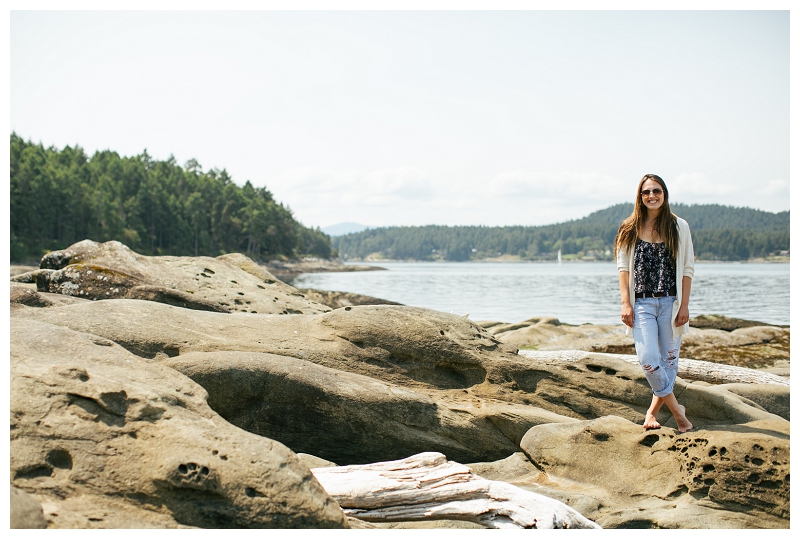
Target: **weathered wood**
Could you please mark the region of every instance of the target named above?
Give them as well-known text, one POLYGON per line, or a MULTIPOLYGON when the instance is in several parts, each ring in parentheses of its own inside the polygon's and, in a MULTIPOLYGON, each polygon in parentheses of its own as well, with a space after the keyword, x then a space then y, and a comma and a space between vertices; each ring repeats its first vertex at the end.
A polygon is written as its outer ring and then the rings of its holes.
POLYGON ((473 474, 467 466, 447 460, 443 453, 425 452, 400 460, 363 465, 317 468, 310 469, 323 487, 339 504, 347 515, 371 522, 389 522, 449 519, 475 522, 490 528, 599 528, 599 526, 562 502, 498 481, 490 481, 473 474))
MULTIPOLYGON (((714 384, 735 383, 769 384, 789 386, 790 382, 785 378, 769 373, 747 368, 705 361, 684 358, 680 358, 678 365, 678 376, 686 380, 702 381, 714 384)), ((637 357, 633 355, 599 353, 576 350, 551 351, 520 350, 519 354, 534 360, 552 362, 573 362, 584 358, 591 354, 615 357, 633 364, 638 365, 637 357)))

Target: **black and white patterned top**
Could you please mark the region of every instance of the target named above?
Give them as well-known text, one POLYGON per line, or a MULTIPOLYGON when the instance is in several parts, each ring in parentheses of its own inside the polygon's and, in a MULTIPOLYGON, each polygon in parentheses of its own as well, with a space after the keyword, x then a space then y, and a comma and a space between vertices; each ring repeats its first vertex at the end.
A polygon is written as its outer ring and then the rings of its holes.
POLYGON ((666 293, 676 285, 676 273, 675 262, 670 256, 664 243, 652 243, 638 239, 635 247, 634 262, 634 292, 666 293))

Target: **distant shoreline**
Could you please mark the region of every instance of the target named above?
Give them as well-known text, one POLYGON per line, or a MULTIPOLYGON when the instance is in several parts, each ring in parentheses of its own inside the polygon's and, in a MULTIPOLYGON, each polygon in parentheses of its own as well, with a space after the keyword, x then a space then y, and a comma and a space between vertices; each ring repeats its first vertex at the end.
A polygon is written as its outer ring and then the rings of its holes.
MULTIPOLYGON (((434 260, 423 260, 413 259, 409 260, 391 259, 351 259, 342 262, 346 265, 393 263, 490 263, 532 264, 559 263, 555 260, 525 260, 510 258, 499 258, 494 258, 460 261, 434 260)), ((770 259, 758 258, 743 260, 722 261, 720 260, 694 260, 698 264, 721 264, 725 263, 742 264, 790 264, 790 257, 771 257, 770 259)), ((591 264, 598 263, 613 264, 614 260, 590 260, 581 259, 577 260, 563 260, 562 264, 591 264)))

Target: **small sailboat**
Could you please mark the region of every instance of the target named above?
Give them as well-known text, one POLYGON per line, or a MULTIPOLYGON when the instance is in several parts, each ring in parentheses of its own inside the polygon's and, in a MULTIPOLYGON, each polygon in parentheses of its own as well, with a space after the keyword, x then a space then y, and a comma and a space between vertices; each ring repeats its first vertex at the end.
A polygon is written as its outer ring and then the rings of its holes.
POLYGON ((562 254, 561 249, 559 249, 557 254, 558 264, 560 265, 562 262, 562 254))

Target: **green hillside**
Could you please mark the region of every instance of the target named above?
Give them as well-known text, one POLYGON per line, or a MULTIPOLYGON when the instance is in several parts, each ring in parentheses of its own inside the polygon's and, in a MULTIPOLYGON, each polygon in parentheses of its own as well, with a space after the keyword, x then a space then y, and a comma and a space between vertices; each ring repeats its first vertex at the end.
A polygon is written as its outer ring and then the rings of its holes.
POLYGON ((46 251, 62 249, 80 240, 89 239, 100 242, 118 240, 140 253, 150 255, 218 255, 231 252, 241 252, 257 260, 283 255, 288 256, 303 254, 328 257, 332 255, 329 237, 318 229, 307 228, 294 219, 290 210, 275 200, 268 190, 252 186, 248 180, 241 188, 235 184, 225 170, 203 170, 194 159, 180 167, 172 157, 164 161, 153 160, 145 151, 139 156, 123 157, 108 149, 88 157, 80 147, 66 147, 62 150, 26 141, 12 132, 10 143, 10 201, 11 261, 39 259, 46 251))
MULTIPOLYGON (((405 260, 444 260, 457 261, 476 260, 506 255, 518 257, 524 260, 554 260, 560 248, 563 259, 611 260, 615 235, 621 221, 631 213, 634 205, 622 203, 595 212, 584 218, 557 224, 533 227, 513 226, 502 227, 458 226, 451 227, 434 225, 415 227, 395 227, 379 228, 333 238, 332 244, 344 259, 356 260, 371 257, 405 260)), ((693 205, 671 204, 673 212, 687 220, 691 226, 696 258, 704 260, 718 260, 729 261, 771 256, 789 250, 789 212, 772 213, 754 209, 716 205, 693 205)))

